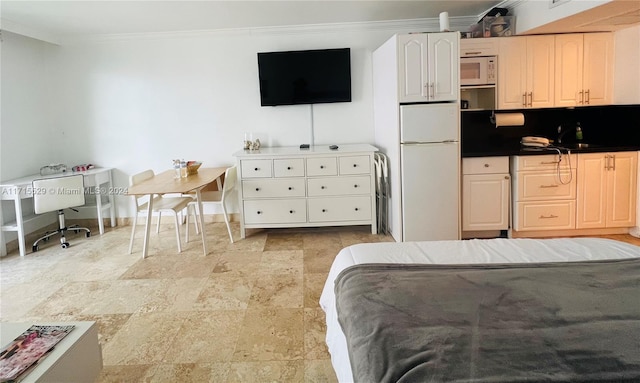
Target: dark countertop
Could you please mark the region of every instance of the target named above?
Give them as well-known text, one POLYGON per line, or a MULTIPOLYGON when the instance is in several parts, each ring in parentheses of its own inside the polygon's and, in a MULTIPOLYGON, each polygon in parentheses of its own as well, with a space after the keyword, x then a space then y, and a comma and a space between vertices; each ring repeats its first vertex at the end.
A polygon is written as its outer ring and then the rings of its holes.
MULTIPOLYGON (((477 157, 525 155, 535 155, 552 154, 557 153, 553 146, 549 148, 524 148, 518 143, 510 144, 503 143, 494 146, 486 145, 475 147, 468 145, 462 145, 462 157, 477 157)), ((640 151, 640 145, 616 145, 608 144, 604 145, 592 144, 587 148, 574 149, 568 144, 569 148, 565 148, 559 145, 559 149, 564 153, 568 150, 572 153, 586 153, 609 152, 632 151, 640 151)))

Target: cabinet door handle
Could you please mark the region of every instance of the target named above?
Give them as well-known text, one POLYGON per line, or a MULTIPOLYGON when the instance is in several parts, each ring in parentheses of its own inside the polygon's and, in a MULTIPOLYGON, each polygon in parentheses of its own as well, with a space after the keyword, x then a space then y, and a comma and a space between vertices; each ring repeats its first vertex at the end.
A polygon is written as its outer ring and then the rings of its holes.
POLYGON ((610 168, 610 164, 609 159, 610 161, 610 155, 606 154, 604 158, 605 158, 605 163, 604 168, 605 170, 609 170, 610 168))
POLYGON ((468 52, 464 52, 465 57, 466 56, 471 55, 479 55, 483 52, 479 51, 472 51, 468 52))
POLYGON ((435 96, 435 84, 433 83, 431 83, 429 87, 430 91, 429 97, 432 98, 436 97, 435 96))
POLYGON ((590 90, 588 89, 584 91, 585 95, 585 101, 584 103, 588 105, 589 103, 590 105, 590 90))
POLYGON ((529 107, 532 107, 532 102, 533 98, 532 96, 532 92, 529 92, 529 104, 528 102, 529 107))
POLYGON ((540 188, 556 188, 560 185, 554 184, 550 185, 540 185, 540 188))
POLYGON ((616 165, 615 167, 616 163, 616 157, 615 155, 611 155, 612 164, 610 169, 613 171, 615 171, 616 165))
POLYGON ((543 165, 553 164, 557 164, 560 162, 558 161, 541 161, 540 164, 543 165))
POLYGON ((558 218, 558 216, 551 214, 547 216, 543 215, 541 215, 540 214, 539 219, 551 219, 558 218))
POLYGON ((523 93, 523 100, 522 104, 524 108, 525 107, 527 106, 527 93, 525 93, 527 92, 523 93))
POLYGON ((584 100, 584 92, 581 90, 579 93, 578 104, 583 104, 584 100))

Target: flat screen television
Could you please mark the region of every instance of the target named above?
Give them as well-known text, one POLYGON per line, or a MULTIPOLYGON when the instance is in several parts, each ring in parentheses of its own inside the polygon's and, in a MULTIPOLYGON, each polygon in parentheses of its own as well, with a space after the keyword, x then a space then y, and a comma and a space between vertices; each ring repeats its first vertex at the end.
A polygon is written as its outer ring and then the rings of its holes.
POLYGON ((350 48, 331 49, 272 52, 258 53, 258 62, 261 106, 269 106, 322 103, 351 102, 350 48))

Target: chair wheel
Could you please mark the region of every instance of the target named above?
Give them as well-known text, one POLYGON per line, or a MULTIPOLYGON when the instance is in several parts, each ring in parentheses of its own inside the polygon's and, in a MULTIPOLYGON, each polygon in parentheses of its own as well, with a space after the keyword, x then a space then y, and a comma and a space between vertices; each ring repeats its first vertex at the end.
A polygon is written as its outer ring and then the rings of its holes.
POLYGON ((92 235, 91 234, 90 232, 86 232, 86 238, 88 238, 92 235))
POLYGON ((65 242, 61 244, 62 249, 63 248, 67 248, 70 247, 70 244, 67 242, 65 242))
POLYGON ((32 250, 33 252, 37 252, 38 251, 38 247, 37 245, 33 245, 32 250))

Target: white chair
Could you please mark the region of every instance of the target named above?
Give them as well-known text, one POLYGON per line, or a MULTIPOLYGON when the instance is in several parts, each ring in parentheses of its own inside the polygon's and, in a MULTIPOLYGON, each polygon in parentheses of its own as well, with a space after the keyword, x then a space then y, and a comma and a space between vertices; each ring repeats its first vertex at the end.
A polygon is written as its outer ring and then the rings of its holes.
MULTIPOLYGON (((181 246, 179 228, 180 224, 178 214, 187 207, 192 198, 183 196, 175 197, 153 196, 153 206, 152 211, 158 213, 158 219, 156 232, 159 233, 159 229, 161 221, 162 212, 170 213, 174 215, 178 252, 181 252, 181 246)), ((136 213, 133 222, 129 250, 129 254, 132 253, 138 216, 140 212, 146 212, 148 208, 148 201, 147 196, 133 196, 136 207, 136 213)), ((153 170, 147 170, 140 173, 130 176, 130 187, 155 176, 153 170)))
POLYGON ((73 175, 53 178, 37 179, 32 182, 34 205, 34 213, 41 214, 53 211, 57 211, 59 224, 57 230, 48 232, 34 242, 32 248, 33 252, 38 251, 38 242, 47 240, 56 234, 60 234, 61 248, 67 248, 70 246, 65 237, 65 231, 70 230, 77 232, 82 231, 86 231, 86 237, 90 237, 90 229, 74 225, 70 227, 66 227, 63 209, 77 207, 85 204, 84 183, 84 179, 83 175, 73 175))
MULTIPOLYGON (((217 191, 209 191, 201 192, 201 197, 203 205, 210 204, 220 206, 223 212, 225 222, 231 243, 234 242, 229 222, 228 214, 226 208, 226 201, 231 192, 234 191, 237 179, 237 174, 236 165, 228 168, 225 172, 224 182, 221 190, 217 191)), ((192 201, 189 205, 193 208, 193 218, 195 223, 196 233, 199 233, 198 220, 196 215, 201 213, 198 209, 197 201, 194 200, 196 196, 192 196, 192 201)), ((189 224, 187 215, 187 225, 189 224)))

